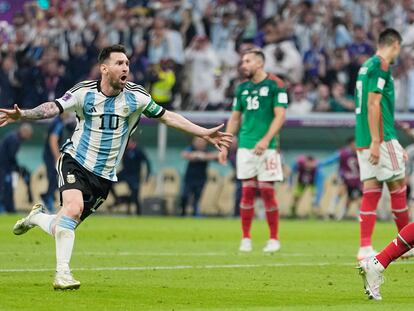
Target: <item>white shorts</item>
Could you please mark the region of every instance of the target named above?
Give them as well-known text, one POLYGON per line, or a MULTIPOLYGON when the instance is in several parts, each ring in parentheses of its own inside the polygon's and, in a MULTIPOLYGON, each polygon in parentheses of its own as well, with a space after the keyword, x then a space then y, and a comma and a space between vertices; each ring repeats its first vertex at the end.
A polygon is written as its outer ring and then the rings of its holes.
POLYGON ((249 179, 255 177, 260 181, 283 181, 283 174, 281 162, 280 158, 280 154, 274 149, 268 149, 260 156, 255 154, 253 149, 239 148, 237 151, 237 179, 249 179))
POLYGON ((380 154, 379 163, 376 165, 372 165, 369 161, 370 151, 369 149, 359 150, 357 152, 358 161, 360 170, 360 177, 361 181, 375 178, 379 181, 387 181, 396 180, 405 177, 405 165, 403 157, 403 149, 397 140, 391 140, 386 142, 382 142, 380 145, 380 154))

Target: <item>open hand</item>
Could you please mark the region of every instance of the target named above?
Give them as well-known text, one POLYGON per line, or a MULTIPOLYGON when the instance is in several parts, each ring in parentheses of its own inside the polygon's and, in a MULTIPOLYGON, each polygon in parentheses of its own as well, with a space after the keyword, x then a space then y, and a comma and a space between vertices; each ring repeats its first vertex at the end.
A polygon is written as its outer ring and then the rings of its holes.
POLYGON ((372 165, 376 165, 379 163, 380 151, 380 143, 378 142, 372 142, 370 146, 370 152, 369 161, 372 165))
POLYGON ((0 109, 0 127, 2 127, 8 124, 13 123, 21 119, 22 114, 20 108, 15 104, 13 109, 0 109))
POLYGON ((210 129, 206 129, 206 133, 201 137, 206 140, 210 143, 214 145, 219 151, 222 151, 223 147, 225 148, 229 148, 232 142, 232 138, 233 136, 231 133, 223 132, 218 131, 225 125, 223 124, 220 125, 210 129))

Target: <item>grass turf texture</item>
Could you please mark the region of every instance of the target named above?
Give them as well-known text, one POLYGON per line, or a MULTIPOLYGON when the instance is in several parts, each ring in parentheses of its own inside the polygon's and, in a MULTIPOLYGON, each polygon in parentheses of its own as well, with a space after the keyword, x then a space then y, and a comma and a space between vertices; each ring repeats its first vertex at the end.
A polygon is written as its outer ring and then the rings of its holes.
MULTIPOLYGON (((237 251, 240 239, 239 221, 235 219, 149 218, 92 216, 77 229, 75 247, 71 265, 75 276, 82 284, 78 291, 53 291, 52 286, 54 271, 54 240, 37 228, 22 236, 14 236, 10 230, 18 216, 0 216, 0 310, 88 310, 313 310, 411 310, 414 302, 412 288, 413 260, 394 264, 386 272, 386 282, 382 288, 383 302, 368 301, 363 292, 361 278, 357 275, 355 256, 358 243, 358 222, 290 221, 282 219, 280 230, 282 248, 280 252, 271 255, 261 252, 268 235, 265 221, 255 220, 252 229, 254 251, 243 255, 237 251)), ((374 239, 376 248, 380 249, 395 236, 395 226, 391 223, 378 223, 374 239)))

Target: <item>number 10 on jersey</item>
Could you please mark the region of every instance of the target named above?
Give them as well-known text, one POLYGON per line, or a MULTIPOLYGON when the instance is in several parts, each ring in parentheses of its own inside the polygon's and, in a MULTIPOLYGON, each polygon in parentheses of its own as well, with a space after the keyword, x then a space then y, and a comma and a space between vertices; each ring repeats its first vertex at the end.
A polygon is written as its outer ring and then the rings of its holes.
POLYGON ((104 114, 99 116, 100 120, 101 118, 101 126, 98 128, 104 130, 110 128, 108 129, 114 130, 118 128, 119 124, 119 116, 115 114, 104 114))

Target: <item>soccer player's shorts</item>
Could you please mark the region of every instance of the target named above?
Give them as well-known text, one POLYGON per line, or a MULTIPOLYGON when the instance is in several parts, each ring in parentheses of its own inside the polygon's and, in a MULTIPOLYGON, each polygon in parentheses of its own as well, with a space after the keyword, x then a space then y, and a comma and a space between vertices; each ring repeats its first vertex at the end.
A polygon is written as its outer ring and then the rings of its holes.
POLYGON ((283 174, 280 156, 279 152, 274 149, 268 149, 261 155, 256 155, 253 149, 239 148, 237 151, 237 179, 249 179, 257 176, 257 181, 283 181, 283 174))
POLYGON ((106 199, 112 184, 112 182, 96 175, 84 168, 69 155, 63 152, 57 163, 56 168, 58 175, 58 185, 59 187, 61 204, 63 204, 62 197, 63 190, 76 189, 82 191, 84 202, 84 208, 80 218, 82 221, 96 210, 106 199))
POLYGON ((394 181, 405 177, 405 165, 403 157, 403 148, 396 139, 380 143, 380 156, 378 165, 373 165, 369 162, 370 150, 368 149, 358 150, 357 154, 360 171, 360 177, 361 181, 375 178, 379 181, 394 181))

